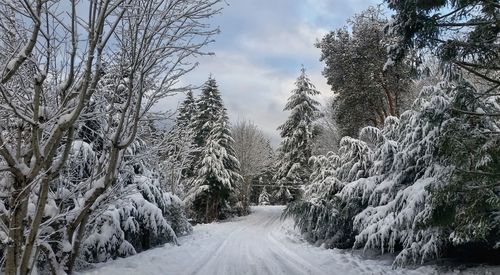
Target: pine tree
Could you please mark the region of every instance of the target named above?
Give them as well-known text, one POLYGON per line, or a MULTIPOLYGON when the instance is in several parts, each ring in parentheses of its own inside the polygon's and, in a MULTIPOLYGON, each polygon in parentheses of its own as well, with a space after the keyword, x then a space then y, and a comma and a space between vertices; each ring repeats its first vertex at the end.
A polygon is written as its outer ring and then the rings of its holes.
POLYGON ((191 206, 192 214, 197 221, 210 222, 218 219, 222 219, 229 215, 233 204, 235 202, 233 191, 237 182, 241 180, 239 173, 239 162, 235 156, 235 152, 233 146, 234 141, 228 124, 228 118, 221 97, 214 79, 210 77, 203 89, 201 97, 197 102, 197 107, 198 113, 193 124, 194 136, 194 140, 200 151, 194 164, 194 166, 198 172, 194 181, 194 185, 191 189, 186 199, 191 206))
POLYGON ((269 205, 270 203, 270 195, 267 191, 265 186, 262 190, 261 194, 259 196, 258 201, 259 205, 269 205))
POLYGON ((384 32, 384 27, 388 20, 384 18, 381 10, 371 7, 361 13, 353 16, 348 22, 348 26, 332 31, 326 35, 316 45, 322 52, 321 59, 325 64, 323 74, 335 95, 330 106, 340 137, 346 136, 357 137, 360 129, 369 125, 382 128, 386 116, 399 116, 401 112, 409 108, 414 97, 409 88, 413 74, 408 63, 412 60, 410 55, 405 56, 404 62, 384 70, 384 66, 387 60, 386 51, 386 45, 393 37, 384 32))
POLYGON ((193 143, 196 148, 192 156, 192 163, 187 175, 188 177, 195 178, 197 177, 196 170, 198 167, 201 160, 200 154, 208 139, 208 137, 212 129, 212 123, 217 120, 221 111, 224 107, 223 106, 222 99, 215 79, 210 76, 203 86, 201 94, 194 104, 195 111, 191 118, 191 129, 193 137, 193 143))
POLYGON ((196 102, 196 109, 197 113, 194 117, 193 123, 194 139, 195 144, 199 147, 203 147, 208 139, 209 133, 210 135, 212 125, 207 122, 215 122, 219 117, 220 113, 224 108, 219 90, 215 79, 210 76, 203 88, 200 97, 196 102))
POLYGON ((305 183, 309 177, 310 169, 308 163, 313 147, 313 141, 318 131, 318 127, 314 123, 319 116, 318 102, 311 97, 320 93, 318 92, 307 76, 303 67, 301 73, 296 82, 296 89, 292 90, 292 95, 289 99, 285 107, 284 111, 292 111, 287 121, 277 129, 282 131, 280 134, 283 139, 281 143, 279 151, 281 156, 277 164, 277 171, 275 178, 280 186, 281 193, 285 194, 290 192, 295 200, 298 196, 298 189, 284 190, 288 188, 283 185, 297 185, 305 183))
POLYGON ((496 142, 487 134, 498 128, 498 122, 487 116, 471 118, 452 109, 459 107, 470 111, 479 109, 485 112, 498 112, 498 104, 473 96, 477 90, 466 80, 453 83, 445 82, 424 88, 410 110, 402 114, 401 118, 387 117, 383 128, 365 127, 360 132, 360 140, 344 136, 337 154, 312 157, 313 172, 303 200, 289 204, 284 215, 294 217, 297 226, 309 241, 329 247, 374 249, 384 253, 397 252, 394 266, 417 264, 440 257, 457 256, 456 252, 477 259, 498 259, 500 227, 499 211, 498 170, 499 150, 496 142))

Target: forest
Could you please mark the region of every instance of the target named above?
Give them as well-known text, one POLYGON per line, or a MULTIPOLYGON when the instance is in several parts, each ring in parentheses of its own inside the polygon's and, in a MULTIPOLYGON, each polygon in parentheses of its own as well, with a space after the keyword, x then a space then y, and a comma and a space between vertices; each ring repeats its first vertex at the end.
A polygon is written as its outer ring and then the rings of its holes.
MULTIPOLYGON (((73 274, 99 267, 100 263, 177 246, 196 241, 200 230, 237 222, 249 222, 241 232, 259 223, 282 230, 280 222, 291 221, 301 240, 325 251, 341 251, 390 256, 390 269, 407 275, 406 270, 459 263, 469 266, 500 264, 500 2, 493 0, 386 0, 351 16, 342 26, 330 30, 309 47, 318 49, 329 91, 318 91, 306 66, 294 68, 297 74, 285 106, 281 106, 287 117, 277 129, 281 140, 277 147, 256 122, 230 117, 217 76, 207 72, 204 84, 188 83, 184 78, 198 68, 198 60, 214 54, 210 50, 222 29, 209 22, 225 11, 226 0, 87 0, 76 1, 40 0, 0 1, 0 274, 73 274), (158 110, 158 104, 181 94, 179 108, 158 110), (327 102, 320 100, 319 94, 327 95, 327 102)), ((287 248, 285 255, 295 266, 295 273, 276 267, 244 274, 321 274, 287 248)), ((209 260, 191 274, 238 274, 233 270, 208 269, 209 260)), ((274 246, 283 248, 288 240, 271 234, 274 246)), ((140 274, 177 274, 166 264, 165 270, 140 274)))

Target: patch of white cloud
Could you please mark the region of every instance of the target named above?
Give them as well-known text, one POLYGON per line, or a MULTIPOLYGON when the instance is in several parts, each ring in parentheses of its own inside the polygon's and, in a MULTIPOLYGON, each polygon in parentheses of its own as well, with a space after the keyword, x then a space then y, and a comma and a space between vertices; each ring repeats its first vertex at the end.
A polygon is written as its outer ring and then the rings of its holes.
POLYGON ((267 56, 282 57, 291 57, 299 59, 302 58, 308 61, 311 59, 319 59, 320 51, 314 46, 315 42, 329 32, 328 30, 321 28, 314 27, 306 23, 300 23, 302 24, 293 25, 283 29, 283 26, 275 27, 270 27, 257 35, 249 36, 240 36, 238 42, 243 50, 267 56))
POLYGON ((340 27, 348 18, 352 17, 355 13, 359 13, 370 6, 380 5, 382 1, 378 0, 348 0, 350 1, 342 0, 302 0, 303 7, 302 10, 304 13, 306 18, 317 24, 325 24, 325 20, 330 22, 331 26, 340 27))

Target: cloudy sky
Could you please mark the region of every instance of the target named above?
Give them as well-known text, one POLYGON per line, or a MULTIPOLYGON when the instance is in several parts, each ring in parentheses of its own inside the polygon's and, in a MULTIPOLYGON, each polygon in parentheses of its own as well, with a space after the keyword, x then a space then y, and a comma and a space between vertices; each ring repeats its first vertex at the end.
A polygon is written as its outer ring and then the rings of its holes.
MULTIPOLYGON (((200 66, 183 80, 194 85, 201 85, 212 74, 217 81, 232 123, 239 120, 250 120, 257 124, 271 140, 274 146, 280 143, 279 132, 275 129, 286 120, 287 114, 282 110, 303 64, 313 83, 322 94, 318 99, 322 104, 332 94, 321 73, 323 65, 319 60, 321 52, 314 47, 314 43, 330 30, 343 26, 347 18, 381 1, 374 0, 227 0, 222 13, 211 20, 213 25, 220 27, 221 33, 215 38, 216 42, 209 46, 209 50, 215 52, 215 56, 205 57, 199 60, 200 66)), ((163 108, 177 106, 177 97, 164 104, 163 108)))

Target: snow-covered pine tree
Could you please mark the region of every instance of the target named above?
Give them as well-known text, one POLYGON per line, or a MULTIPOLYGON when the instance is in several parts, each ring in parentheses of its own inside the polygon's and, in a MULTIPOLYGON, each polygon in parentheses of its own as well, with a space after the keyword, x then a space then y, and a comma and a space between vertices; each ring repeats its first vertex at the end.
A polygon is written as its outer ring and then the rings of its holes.
POLYGON ((207 142, 214 122, 218 120, 224 108, 221 96, 215 79, 211 75, 203 86, 201 95, 196 102, 196 114, 195 114, 192 126, 194 134, 194 142, 199 147, 203 147, 207 142))
POLYGON ((192 187, 185 200, 190 206, 193 218, 200 222, 210 222, 219 219, 223 219, 232 214, 236 201, 233 190, 236 184, 242 180, 239 174, 239 162, 235 156, 235 152, 233 146, 234 141, 228 124, 228 118, 215 81, 211 76, 206 83, 201 96, 197 103, 198 111, 194 124, 195 138, 195 143, 200 147, 200 152, 195 164, 197 174, 192 187))
POLYGON ((291 112, 286 122, 278 128, 283 139, 280 145, 279 151, 280 157, 277 163, 277 170, 274 179, 281 187, 278 194, 282 199, 281 203, 287 203, 287 194, 291 193, 293 199, 297 199, 300 195, 299 189, 293 188, 289 188, 284 186, 294 185, 296 186, 307 183, 310 173, 310 168, 308 162, 312 152, 314 139, 318 132, 318 127, 314 122, 320 115, 318 108, 319 103, 311 97, 319 94, 319 92, 311 82, 305 72, 304 66, 302 67, 300 75, 295 82, 296 88, 292 91, 284 110, 291 112))
POLYGON ((193 135, 193 143, 196 149, 192 154, 192 160, 190 168, 185 172, 187 172, 186 176, 190 178, 194 179, 198 176, 196 172, 197 169, 201 160, 201 152, 207 141, 212 129, 213 124, 218 118, 223 108, 224 108, 219 90, 215 79, 210 75, 207 81, 205 82, 199 97, 195 102, 195 112, 191 118, 191 123, 190 127, 193 135))
POLYGON ((270 195, 267 191, 265 186, 264 186, 260 195, 259 196, 258 201, 259 205, 269 205, 270 203, 270 195))
POLYGON ((231 210, 231 196, 236 183, 239 179, 238 169, 239 165, 231 146, 232 140, 227 124, 227 120, 223 115, 216 121, 208 124, 212 125, 212 130, 201 152, 198 170, 198 175, 194 182, 194 186, 190 191, 186 199, 191 205, 192 214, 194 219, 201 222, 212 222, 212 221, 225 218, 231 210))
MULTIPOLYGON (((227 169, 229 173, 231 182, 234 187, 241 190, 243 182, 243 178, 240 174, 240 164, 234 148, 234 141, 229 123, 229 119, 225 108, 224 107, 222 113, 219 118, 215 127, 219 133, 219 144, 226 152, 223 162, 225 169, 227 169)), ((230 195, 230 202, 229 204, 230 208, 222 212, 223 216, 236 214, 239 215, 245 215, 249 213, 249 205, 243 203, 236 192, 232 192, 230 195)))
POLYGON ((314 156, 310 159, 312 170, 310 178, 311 185, 306 186, 303 200, 296 201, 288 205, 285 211, 285 216, 292 216, 307 240, 314 243, 322 244, 328 247, 347 248, 351 247, 354 241, 354 233, 352 229, 352 218, 354 214, 359 213, 362 209, 357 200, 343 200, 337 195, 350 182, 366 177, 372 164, 372 152, 366 142, 345 136, 341 141, 338 155, 331 152, 326 155, 314 156))

